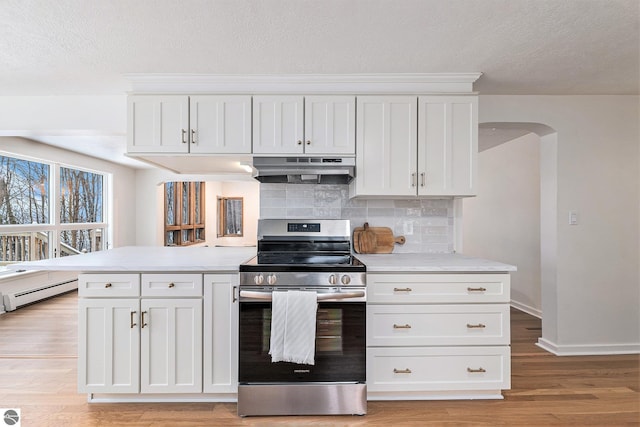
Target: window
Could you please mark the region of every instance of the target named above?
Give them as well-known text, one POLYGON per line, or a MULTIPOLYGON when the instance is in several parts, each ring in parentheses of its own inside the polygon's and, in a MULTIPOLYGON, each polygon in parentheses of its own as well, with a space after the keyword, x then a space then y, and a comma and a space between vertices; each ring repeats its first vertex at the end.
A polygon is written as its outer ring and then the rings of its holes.
POLYGON ((218 230, 217 237, 243 237, 243 197, 218 197, 218 230))
POLYGON ((65 256, 101 250, 106 247, 105 236, 107 225, 104 220, 105 175, 60 164, 19 157, 7 154, 0 154, 0 266, 15 262, 43 259, 60 256, 65 256))
POLYGON ((165 197, 165 225, 164 229, 165 239, 165 246, 182 246, 205 242, 205 203, 204 198, 205 182, 166 182, 164 191, 165 197))

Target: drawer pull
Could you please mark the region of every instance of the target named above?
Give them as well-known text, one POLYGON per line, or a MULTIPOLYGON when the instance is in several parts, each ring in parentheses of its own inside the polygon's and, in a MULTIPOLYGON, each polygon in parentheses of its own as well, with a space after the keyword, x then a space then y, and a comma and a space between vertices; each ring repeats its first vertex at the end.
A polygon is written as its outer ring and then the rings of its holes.
POLYGON ((483 287, 471 288, 473 287, 469 287, 467 288, 468 292, 485 292, 487 289, 483 287))
POLYGON ((111 283, 107 283, 106 285, 105 283, 105 288, 111 288, 112 286, 112 284, 111 283))
POLYGON ((173 283, 169 283, 168 287, 170 288, 174 288, 175 286, 176 285, 172 282, 173 283))
POLYGON ((485 369, 481 367, 477 369, 473 369, 468 367, 467 370, 467 372, 472 373, 485 373, 486 371, 485 369))
POLYGON ((136 324, 134 321, 134 316, 136 313, 136 311, 131 311, 130 314, 130 327, 133 328, 137 325, 136 324))
POLYGON ((411 325, 407 324, 403 325, 399 325, 395 324, 393 326, 394 329, 410 329, 411 327, 411 325))
POLYGON ((477 323, 479 324, 467 324, 467 328, 471 329, 474 328, 486 328, 486 325, 481 323, 477 323))
POLYGON ((394 292, 412 292, 412 288, 406 287, 408 288, 393 288, 394 292))
POLYGON ((411 370, 407 368, 408 369, 400 369, 394 368, 393 371, 394 373, 399 374, 409 374, 413 372, 411 370))

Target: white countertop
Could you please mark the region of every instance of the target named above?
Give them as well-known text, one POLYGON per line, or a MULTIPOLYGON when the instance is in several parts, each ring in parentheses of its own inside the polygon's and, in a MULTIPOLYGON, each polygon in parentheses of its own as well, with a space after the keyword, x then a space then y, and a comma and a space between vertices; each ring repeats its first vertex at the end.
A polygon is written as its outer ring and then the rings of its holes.
POLYGON ((368 272, 502 272, 517 271, 516 266, 511 265, 485 259, 466 256, 461 254, 439 254, 417 253, 394 253, 390 254, 355 254, 356 257, 365 264, 368 272))
MULTIPOLYGON (((146 272, 237 272, 239 265, 256 255, 256 247, 160 247, 130 246, 80 255, 8 265, 9 270, 52 270, 90 272, 125 272, 129 271, 146 272)), ((391 254, 356 254, 355 256, 365 264, 368 272, 500 272, 517 271, 515 266, 494 261, 457 254, 397 253, 391 254)))
POLYGON ((165 272, 208 272, 237 271, 240 264, 256 255, 256 247, 159 247, 129 246, 85 254, 38 261, 10 264, 9 268, 15 270, 70 270, 82 272, 114 271, 165 272))

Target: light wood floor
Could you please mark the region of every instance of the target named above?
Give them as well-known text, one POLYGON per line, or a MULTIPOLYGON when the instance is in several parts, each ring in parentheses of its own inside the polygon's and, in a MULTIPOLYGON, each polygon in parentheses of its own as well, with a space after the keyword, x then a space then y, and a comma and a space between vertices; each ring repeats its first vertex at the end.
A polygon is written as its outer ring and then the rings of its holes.
POLYGON ((87 404, 85 395, 76 393, 77 329, 77 294, 73 292, 0 316, 0 408, 21 408, 23 426, 271 426, 285 425, 306 426, 349 426, 372 425, 384 426, 461 425, 520 425, 524 426, 543 425, 640 425, 640 393, 639 372, 640 360, 638 355, 557 357, 545 352, 534 345, 540 335, 540 320, 512 309, 512 389, 504 393, 505 400, 382 402, 369 402, 367 416, 285 417, 237 417, 235 404, 222 403, 154 404, 87 404))

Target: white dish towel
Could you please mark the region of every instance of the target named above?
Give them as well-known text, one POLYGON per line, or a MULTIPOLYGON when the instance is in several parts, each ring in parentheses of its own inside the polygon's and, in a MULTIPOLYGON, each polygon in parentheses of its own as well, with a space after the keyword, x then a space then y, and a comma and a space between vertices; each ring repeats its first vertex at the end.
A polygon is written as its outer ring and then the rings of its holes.
POLYGON ((272 358, 272 362, 278 362, 282 361, 303 364, 315 365, 316 318, 317 308, 317 293, 310 291, 273 291, 272 296, 272 311, 270 348, 269 353, 272 358))

